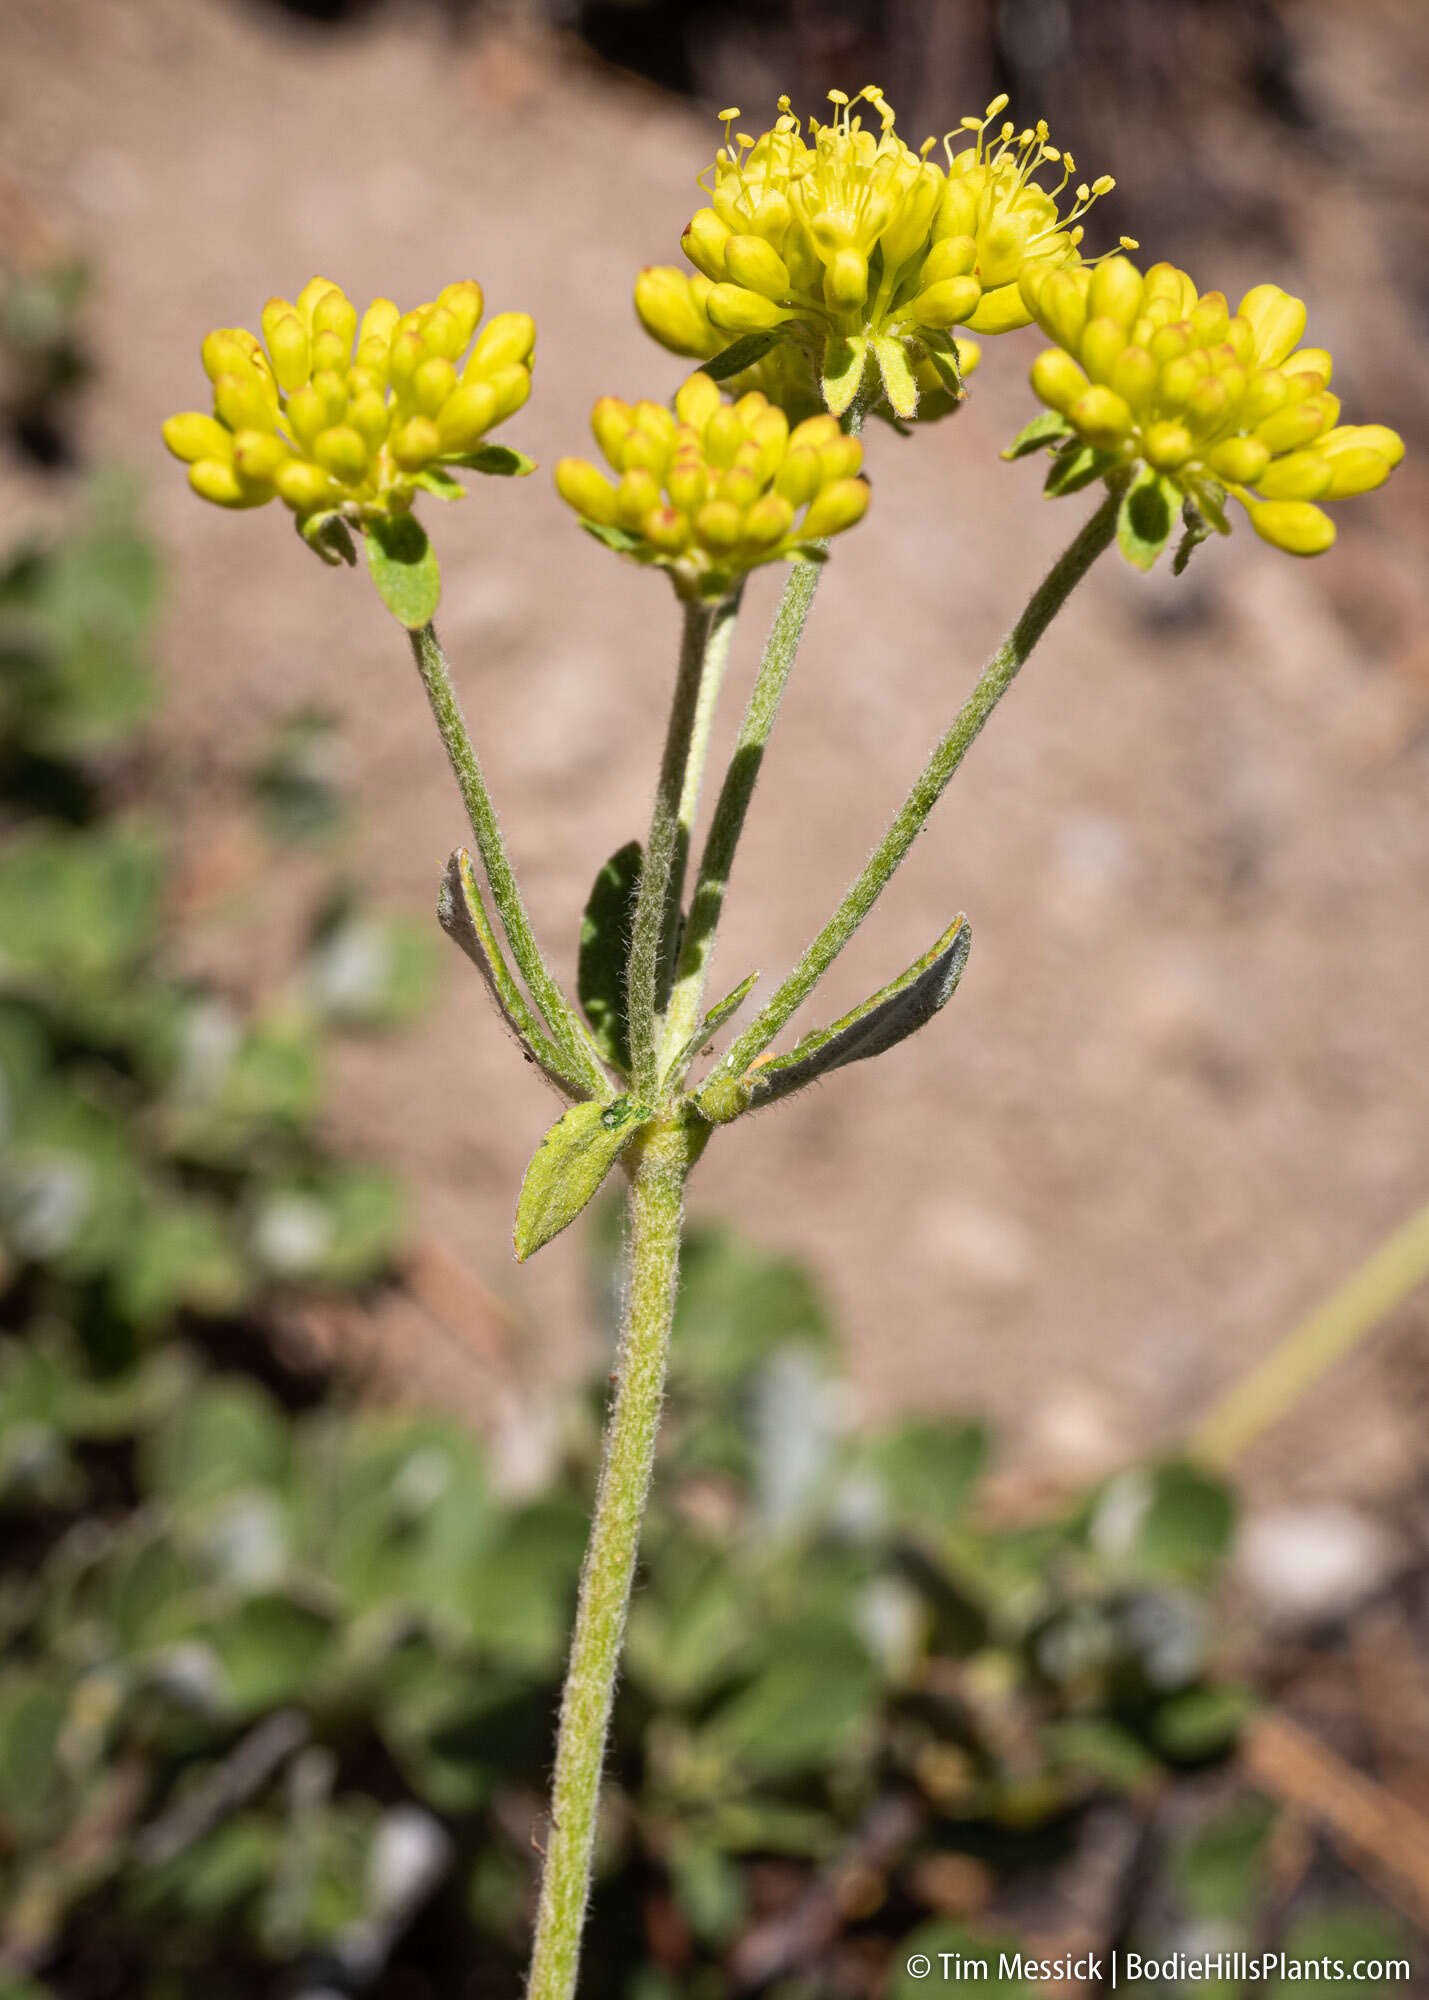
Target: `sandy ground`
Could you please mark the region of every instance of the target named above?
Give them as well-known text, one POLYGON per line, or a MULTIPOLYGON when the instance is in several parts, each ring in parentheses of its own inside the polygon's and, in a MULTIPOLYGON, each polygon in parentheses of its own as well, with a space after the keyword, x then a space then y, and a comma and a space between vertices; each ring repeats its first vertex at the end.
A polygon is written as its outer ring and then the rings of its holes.
MULTIPOLYGON (((825 1018, 907 962, 962 908, 975 924, 973 958, 954 1006, 915 1042, 719 1139, 695 1183, 695 1203, 818 1263, 838 1312, 863 1408, 972 1402, 1000 1415, 1011 1462, 1062 1476, 1170 1437, 1425 1195, 1429 1180, 1425 893, 1429 840, 1429 660, 1422 575, 1424 475, 1410 466, 1388 495, 1357 503, 1334 556, 1299 566, 1240 532, 1176 582, 1105 561, 1001 710, 901 876, 820 997, 825 1018)), ((509 29, 454 42, 420 12, 329 35, 214 0, 11 0, 0 15, 0 171, 98 266, 91 332, 103 368, 85 414, 91 452, 138 467, 173 571, 162 645, 173 696, 167 729, 191 779, 174 801, 186 837, 215 839, 239 777, 276 715, 301 700, 341 707, 363 819, 352 863, 383 896, 423 911, 463 822, 401 644, 360 578, 323 571, 273 510, 232 518, 194 502, 156 437, 162 416, 201 399, 197 338, 323 270, 357 295, 423 299, 453 276, 478 275, 492 307, 526 306, 542 326, 536 397, 509 434, 546 464, 579 443, 598 392, 668 394, 681 370, 641 339, 627 301, 639 265, 672 259, 713 134, 706 118, 509 29)), ((1080 518, 1081 500, 1042 504, 1035 469, 1000 465, 996 450, 1029 413, 1027 334, 998 347, 960 418, 917 440, 874 439, 875 509, 830 565, 755 811, 718 957, 716 991, 757 965, 776 978, 841 892, 1026 590, 1080 518)), ((677 626, 666 592, 578 534, 538 477, 517 489, 491 483, 433 525, 445 566, 444 631, 541 934, 567 968, 590 875, 646 818, 677 626)), ((389 1153, 417 1182, 422 1218, 529 1319, 533 1372, 568 1370, 586 1332, 574 1236, 517 1273, 506 1248, 516 1181, 554 1106, 497 1030, 455 954, 437 1007, 418 1035, 346 1055, 336 1121, 345 1137, 389 1153)), ((1267 1491, 1375 1495, 1404 1485, 1417 1461, 1425 1385, 1409 1309, 1375 1356, 1345 1367, 1256 1458, 1267 1491)), ((1318 224, 1270 272, 1310 293, 1313 325, 1359 359, 1343 373, 1365 416, 1404 414, 1424 362, 1389 365, 1398 321, 1375 291, 1375 236, 1329 166, 1318 224)), ((751 589, 721 740, 728 743, 776 590, 768 576, 751 589)), ((5 533, 53 501, 12 466, 0 482, 5 533)), ((1228 287, 1267 274, 1240 244, 1215 268, 1228 287)), ((1317 57, 1333 84, 1343 25, 1325 8, 1317 57)), ((287 884, 272 884, 268 933, 279 934, 287 884)))

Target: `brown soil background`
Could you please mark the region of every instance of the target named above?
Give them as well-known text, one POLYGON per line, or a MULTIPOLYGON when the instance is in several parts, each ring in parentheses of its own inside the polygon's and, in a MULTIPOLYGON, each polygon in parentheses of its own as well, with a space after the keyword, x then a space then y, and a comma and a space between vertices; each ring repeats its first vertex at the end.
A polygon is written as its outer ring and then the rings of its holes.
MULTIPOLYGON (((1176 1432, 1424 1197, 1429 1184, 1425 889, 1429 844, 1429 689, 1422 454, 1385 493, 1346 508, 1335 553, 1298 565, 1239 531, 1176 580, 1103 563, 998 714, 888 896, 820 995, 826 1019, 917 954, 961 907, 976 939, 957 1003, 918 1040, 720 1138, 695 1181, 693 1203, 817 1264, 844 1330, 860 1412, 967 1403, 997 1414, 1012 1467, 1067 1478, 1176 1432)), ((360 815, 351 864, 384 899, 424 911, 463 821, 401 643, 361 579, 323 571, 272 509, 234 518, 195 503, 157 440, 162 416, 201 399, 198 338, 323 270, 357 297, 427 298, 452 276, 479 275, 491 307, 527 306, 542 327, 536 397, 509 434, 546 464, 579 444, 598 392, 668 394, 682 371, 640 336, 627 301, 639 265, 673 260, 715 132, 708 115, 606 70, 529 21, 387 9, 337 33, 219 0, 10 0, 0 13, 0 165, 9 195, 96 265, 87 329, 101 368, 82 423, 88 454, 139 468, 171 572, 163 639, 175 833, 221 871, 244 774, 276 717, 299 701, 340 708, 360 815)), ((1030 411, 1028 333, 990 349, 968 410, 923 438, 872 440, 876 507, 829 568, 752 818, 714 978, 721 992, 754 965, 776 978, 827 912, 1083 502, 1042 503, 1037 472, 995 454, 1030 411)), ((1293 9, 1300 80, 1339 143, 1315 151, 1244 116, 1207 59, 1182 157, 1153 153, 1143 199, 1128 125, 1160 130, 1157 102, 1112 76, 1093 125, 1055 134, 1124 176, 1101 235, 1125 228, 1230 291, 1269 275, 1309 296, 1312 335, 1338 349, 1347 414, 1423 428, 1421 106, 1429 49, 1412 5, 1293 9), (1195 220, 1203 179, 1220 193, 1195 220)), ((445 570, 444 633, 541 935, 567 969, 590 875, 646 819, 677 627, 672 600, 575 531, 540 475, 516 489, 489 483, 433 524, 445 570)), ((433 1012, 414 1035, 356 1046, 341 1057, 336 1127, 413 1177, 421 1219, 521 1314, 529 1380, 568 1375, 590 1334, 576 1234, 518 1273, 507 1250, 515 1185, 554 1105, 501 1035, 455 953, 433 1012)), ((1383 1497, 1415 1479, 1427 1383, 1411 1308, 1372 1352, 1339 1371, 1255 1457, 1262 1491, 1383 1497)), ((262 885, 213 962, 249 988, 280 978, 302 885, 298 868, 262 885)), ((66 489, 9 464, 0 479, 5 536, 70 504, 66 489)), ((729 743, 777 587, 767 575, 751 589, 720 740, 729 743)), ((949 124, 986 92, 976 75, 926 121, 949 124)), ((732 78, 765 82, 753 43, 732 78)))

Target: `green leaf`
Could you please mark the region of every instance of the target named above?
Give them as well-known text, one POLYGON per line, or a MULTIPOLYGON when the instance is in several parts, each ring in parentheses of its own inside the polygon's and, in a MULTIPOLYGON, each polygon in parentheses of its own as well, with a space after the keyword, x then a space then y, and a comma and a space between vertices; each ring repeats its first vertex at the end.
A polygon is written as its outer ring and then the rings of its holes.
POLYGON ((1072 428, 1064 416, 1055 411, 1043 411, 1028 423, 1001 454, 1003 460, 1010 461, 1022 458, 1044 448, 1059 444, 1073 435, 1072 428))
POLYGON ((1234 1683, 1190 1689, 1167 1699, 1155 1712, 1151 1730, 1154 1741, 1163 1754, 1178 1762, 1198 1762, 1225 1754, 1232 1748, 1239 1732, 1258 1704, 1253 1689, 1234 1683))
POLYGON ((467 497, 465 486, 442 466, 429 466, 413 476, 411 483, 447 502, 461 500, 467 497))
POLYGON ((1048 497, 1060 497, 1082 489, 1103 475, 1115 461, 1112 455, 1085 443, 1074 435, 1055 455, 1044 485, 1044 494, 1048 497))
POLYGON ((752 332, 742 337, 713 357, 700 363, 700 370, 718 384, 740 374, 760 360, 785 336, 782 328, 752 332))
POLYGON ((1235 1498, 1227 1484, 1186 1461, 1172 1460, 1153 1468, 1150 1502, 1140 1524, 1134 1552, 1142 1565, 1156 1573, 1205 1581, 1229 1553, 1236 1520, 1235 1498))
POLYGON ((864 1648, 843 1625, 822 1617, 775 1630, 768 1639, 769 1663, 751 1683, 720 1706, 700 1737, 700 1747, 758 1773, 787 1775, 826 1771, 862 1732, 875 1713, 878 1689, 877 1674, 864 1648))
POLYGON ((788 1054, 758 1065, 747 1076, 750 1109, 780 1100, 844 1064, 880 1055, 928 1023, 955 992, 968 956, 971 934, 967 919, 961 914, 936 943, 893 981, 829 1027, 808 1033, 788 1054))
POLYGON ((529 1164, 518 1201, 514 1237, 517 1261, 524 1261, 566 1228, 596 1193, 622 1149, 649 1118, 648 1112, 625 1097, 609 1102, 588 1101, 571 1106, 548 1131, 529 1164))
POLYGON ((585 1096, 589 1086, 546 1033, 513 976, 489 917, 470 853, 460 848, 449 859, 438 898, 438 922, 478 969, 507 1026, 548 1077, 563 1090, 585 1096))
POLYGON ((748 975, 727 995, 708 1010, 688 1040, 672 1068, 674 1074, 678 1076, 683 1070, 707 1045, 718 1031, 738 1010, 760 977, 757 971, 748 975))
POLYGON ((1205 1921, 1234 1921, 1253 1917, 1264 1895, 1269 1843, 1278 1815, 1268 1800, 1252 1799, 1239 1802, 1210 1820, 1175 1854, 1171 1874, 1177 1893, 1191 1915, 1205 1921))
POLYGON ((961 402, 966 394, 955 341, 951 335, 940 335, 925 331, 923 338, 923 345, 946 390, 956 402, 961 402))
POLYGON ((355 566, 357 558, 352 536, 347 524, 339 514, 329 512, 294 519, 298 533, 328 566, 355 566))
POLYGON ((826 342, 823 371, 823 393, 828 408, 835 416, 841 416, 852 403, 862 383, 866 363, 867 339, 861 336, 851 340, 837 333, 830 333, 826 342))
POLYGON ((488 475, 503 477, 526 477, 536 469, 536 461, 511 447, 497 444, 488 444, 458 458, 452 462, 488 475))
POLYGON ((182 1506, 201 1503, 242 1488, 274 1486, 287 1476, 291 1439, 281 1411, 259 1384, 238 1376, 204 1383, 179 1405, 158 1431, 140 1448, 141 1487, 149 1494, 182 1506))
POLYGON ((632 840, 612 855, 597 875, 585 908, 580 929, 577 980, 579 999, 603 1056, 624 1075, 630 1072, 626 992, 626 975, 632 928, 643 863, 642 843, 632 840))
POLYGON ((1118 514, 1118 544, 1124 559, 1145 572, 1152 568, 1165 546, 1175 523, 1179 491, 1165 476, 1145 466, 1122 498, 1118 514))
POLYGON ((364 537, 368 566, 386 607, 409 630, 419 630, 432 620, 440 598, 440 576, 436 554, 415 515, 374 516, 364 537))
POLYGON ((311 1684, 333 1639, 332 1626, 321 1613, 285 1594, 272 1593, 250 1597, 229 1616, 216 1620, 204 1633, 223 1665, 228 1697, 235 1709, 250 1713, 312 1694, 311 1684))
POLYGON ((916 414, 918 403, 918 387, 902 340, 886 335, 873 337, 873 348, 879 367, 885 393, 889 403, 898 417, 910 420, 916 414))
POLYGON ((1055 1768, 1093 1780, 1120 1793, 1133 1795, 1152 1783, 1159 1768, 1155 1760, 1136 1737, 1105 1717, 1073 1717, 1050 1724, 1042 1732, 1042 1740, 1055 1768))
POLYGON ((988 1463, 990 1442, 985 1425, 950 1418, 907 1422, 869 1444, 868 1460, 896 1517, 903 1521, 934 1527, 947 1525, 959 1516, 988 1463))
POLYGON ((641 548, 643 544, 640 537, 616 526, 597 523, 581 518, 580 526, 603 545, 619 553, 630 553, 641 548))

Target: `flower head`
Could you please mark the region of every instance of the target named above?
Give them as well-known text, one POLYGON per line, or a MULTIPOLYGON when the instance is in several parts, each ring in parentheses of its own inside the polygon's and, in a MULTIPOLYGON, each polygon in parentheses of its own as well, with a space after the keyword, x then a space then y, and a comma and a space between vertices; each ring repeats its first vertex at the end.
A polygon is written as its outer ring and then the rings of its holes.
POLYGON ((677 391, 674 412, 660 403, 603 397, 592 410, 592 431, 617 480, 584 459, 563 458, 554 471, 558 492, 597 536, 639 562, 666 568, 681 596, 715 599, 728 595, 747 571, 768 562, 812 553, 815 544, 856 524, 868 506, 869 488, 861 477, 862 447, 825 411, 791 428, 784 411, 754 390, 727 404, 709 376, 696 372, 677 391))
POLYGON ((536 330, 527 314, 497 314, 471 344, 484 307, 481 288, 471 281, 448 285, 435 301, 403 313, 389 299, 375 299, 362 319, 339 287, 315 277, 293 303, 274 297, 262 311, 263 342, 246 329, 217 329, 202 344, 203 365, 213 385, 213 413, 189 412, 169 418, 162 430, 169 449, 189 466, 189 483, 200 496, 224 507, 247 508, 281 498, 320 550, 322 524, 335 517, 363 525, 375 516, 404 513, 422 485, 456 498, 460 489, 441 468, 481 466, 485 454, 494 470, 530 469, 482 446, 488 431, 526 403, 536 330))
MULTIPOLYGON (((859 391, 871 352, 893 411, 906 419, 918 408, 917 361, 948 361, 953 326, 995 333, 1028 322, 1016 283, 1029 259, 1054 266, 1080 258, 1081 217, 1112 181, 1077 184, 1066 213, 1061 204, 1075 164, 1051 143, 1045 122, 1021 131, 1005 122, 989 140, 988 128, 1008 99, 996 98, 982 119, 966 119, 943 140, 946 168, 931 157, 934 139, 914 153, 895 131, 895 114, 875 85, 852 98, 834 90, 832 120, 803 127, 783 97, 775 125, 757 138, 731 130, 738 111, 725 112, 726 138, 710 170, 709 205, 696 212, 681 241, 689 259, 711 283, 702 307, 712 325, 728 336, 784 330, 821 357, 826 406, 840 414, 859 391), (877 135, 854 107, 865 101, 878 117, 877 135), (1048 188, 1036 178, 1047 168, 1057 177, 1048 188), (953 141, 972 132, 975 139, 955 152, 953 141)), ((956 367, 938 370, 956 394, 956 367)))
MULTIPOLYGON (((668 266, 644 268, 636 280, 633 303, 644 330, 671 353, 699 360, 709 360, 730 346, 730 336, 711 322, 706 306, 714 282, 703 274, 668 266)), ((780 340, 745 369, 725 379, 723 386, 737 396, 756 388, 782 409, 793 424, 826 409, 821 383, 805 349, 793 340, 780 340)), ((919 423, 936 420, 957 410, 960 400, 926 354, 911 361, 918 394, 916 417, 919 423)), ((964 336, 953 341, 958 372, 964 380, 976 370, 982 356, 979 343, 964 336)), ((891 420, 897 415, 882 395, 872 406, 872 414, 891 420)))
POLYGON ((1380 486, 1404 453, 1402 439, 1384 425, 1340 425, 1340 400, 1329 391, 1333 362, 1327 350, 1299 346, 1307 322, 1304 302, 1267 283, 1248 291, 1233 314, 1223 293, 1199 293, 1188 274, 1165 262, 1143 274, 1123 256, 1095 268, 1031 268, 1020 281, 1024 300, 1043 330, 1057 343, 1033 362, 1032 386, 1057 419, 1042 419, 1027 447, 1048 442, 1057 452, 1048 490, 1065 491, 1103 474, 1126 475, 1141 467, 1138 483, 1189 504, 1203 522, 1225 533, 1224 497, 1233 494, 1262 538, 1291 553, 1313 556, 1332 545, 1336 526, 1315 502, 1344 499, 1380 486))

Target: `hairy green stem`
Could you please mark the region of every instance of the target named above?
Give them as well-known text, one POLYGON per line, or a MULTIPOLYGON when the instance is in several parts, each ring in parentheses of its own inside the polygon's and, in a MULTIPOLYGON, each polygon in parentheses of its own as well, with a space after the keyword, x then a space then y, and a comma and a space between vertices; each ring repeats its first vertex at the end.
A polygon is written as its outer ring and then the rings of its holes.
POLYGON ((694 1129, 660 1122, 635 1139, 631 1162, 629 1284, 617 1371, 618 1384, 609 1422, 560 1716, 549 1832, 527 2000, 568 2000, 575 1993, 581 1934, 586 1910, 602 1767, 632 1580, 654 1456, 677 1283, 684 1182, 702 1141, 694 1129))
POLYGON ((673 928, 713 712, 713 698, 706 699, 706 683, 719 684, 728 654, 739 600, 730 598, 713 605, 695 599, 686 603, 675 686, 633 920, 627 983, 632 1082, 637 1093, 653 1101, 659 1080, 659 1015, 663 1003, 662 974, 668 963, 667 939, 673 928))
POLYGON ((666 1018, 664 1052, 666 1059, 683 1049, 696 1026, 732 866, 765 752, 821 574, 821 564, 801 560, 792 565, 707 834, 666 1018))
POLYGON ((1113 491, 1090 518, 1036 590, 1014 627, 987 663, 969 699, 932 754, 888 830, 837 909, 784 982, 711 1074, 738 1076, 770 1044, 850 940, 897 869, 981 729, 1068 595, 1114 538, 1121 494, 1113 491))
POLYGON ((610 1095, 610 1084, 594 1044, 545 963, 531 927, 505 847, 497 816, 452 683, 449 667, 432 623, 409 634, 416 663, 444 746, 459 787, 505 935, 518 968, 535 1003, 590 1094, 602 1098, 610 1095))

